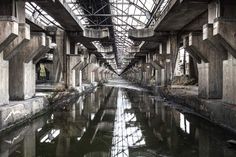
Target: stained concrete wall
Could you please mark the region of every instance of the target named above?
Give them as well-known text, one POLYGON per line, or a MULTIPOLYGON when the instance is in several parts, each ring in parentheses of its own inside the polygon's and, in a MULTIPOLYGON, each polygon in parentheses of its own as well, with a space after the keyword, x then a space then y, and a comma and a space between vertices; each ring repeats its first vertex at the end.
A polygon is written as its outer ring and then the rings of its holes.
POLYGON ((77 55, 67 55, 67 86, 70 87, 75 87, 79 81, 79 77, 78 73, 79 73, 77 69, 75 69, 75 66, 81 62, 81 56, 77 55))
POLYGON ((8 104, 9 102, 9 91, 8 93, 9 89, 9 64, 7 60, 6 62, 3 58, 3 53, 0 52, 0 105, 4 104, 8 104))
POLYGON ((20 100, 32 98, 35 94, 36 79, 35 77, 36 73, 35 66, 32 62, 32 61, 28 63, 24 63, 24 54, 19 53, 19 54, 10 59, 9 64, 9 88, 10 100, 20 100))
POLYGON ((229 59, 224 61, 223 64, 223 96, 223 101, 228 102, 226 103, 236 104, 236 78, 236 59, 229 55, 229 59))

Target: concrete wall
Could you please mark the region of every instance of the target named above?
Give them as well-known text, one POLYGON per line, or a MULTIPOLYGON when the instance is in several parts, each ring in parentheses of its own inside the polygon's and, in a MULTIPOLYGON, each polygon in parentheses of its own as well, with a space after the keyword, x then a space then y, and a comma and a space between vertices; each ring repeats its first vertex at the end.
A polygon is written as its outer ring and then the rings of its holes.
POLYGON ((70 87, 75 87, 77 84, 79 80, 78 81, 79 77, 77 70, 78 72, 78 70, 74 68, 80 61, 81 63, 81 56, 77 55, 67 55, 67 86, 70 87))
POLYGON ((229 55, 229 59, 224 61, 223 64, 223 96, 223 101, 228 102, 226 103, 236 104, 236 78, 236 59, 229 55))
POLYGON ((0 52, 0 105, 4 104, 8 104, 9 100, 9 65, 8 61, 3 60, 3 53, 0 52))

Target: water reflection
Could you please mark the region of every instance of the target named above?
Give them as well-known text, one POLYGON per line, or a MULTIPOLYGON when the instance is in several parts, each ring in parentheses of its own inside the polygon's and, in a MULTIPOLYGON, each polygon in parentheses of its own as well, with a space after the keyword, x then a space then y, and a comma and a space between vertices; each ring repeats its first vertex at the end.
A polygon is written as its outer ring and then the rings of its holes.
POLYGON ((182 113, 172 107, 165 101, 151 96, 145 92, 109 86, 96 89, 93 93, 83 97, 79 97, 74 100, 72 104, 65 104, 65 108, 59 109, 52 113, 35 120, 28 124, 0 136, 0 157, 127 157, 134 157, 138 156, 143 157, 236 157, 236 151, 226 146, 226 141, 230 139, 236 139, 235 135, 211 124, 190 114, 182 113))

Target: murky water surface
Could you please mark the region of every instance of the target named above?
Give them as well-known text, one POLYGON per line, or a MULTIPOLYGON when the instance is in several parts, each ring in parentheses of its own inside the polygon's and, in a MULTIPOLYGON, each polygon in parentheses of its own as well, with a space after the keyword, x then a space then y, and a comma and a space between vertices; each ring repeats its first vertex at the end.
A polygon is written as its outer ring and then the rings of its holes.
POLYGON ((0 157, 236 157, 236 150, 228 146, 226 141, 232 139, 236 139, 235 135, 211 124, 186 112, 182 113, 176 110, 174 106, 163 100, 152 96, 140 88, 131 86, 126 82, 120 80, 119 84, 116 82, 112 82, 103 87, 97 88, 94 92, 83 97, 78 97, 73 104, 66 104, 53 112, 35 120, 31 123, 4 134, 0 138, 0 157))

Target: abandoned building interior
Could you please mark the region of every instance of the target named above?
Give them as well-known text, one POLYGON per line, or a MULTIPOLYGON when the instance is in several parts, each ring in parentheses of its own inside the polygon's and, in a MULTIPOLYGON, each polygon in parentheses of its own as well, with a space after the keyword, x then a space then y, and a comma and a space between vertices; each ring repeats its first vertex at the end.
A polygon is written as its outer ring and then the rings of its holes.
POLYGON ((236 0, 230 0, 0 0, 0 157, 236 157, 236 0))

